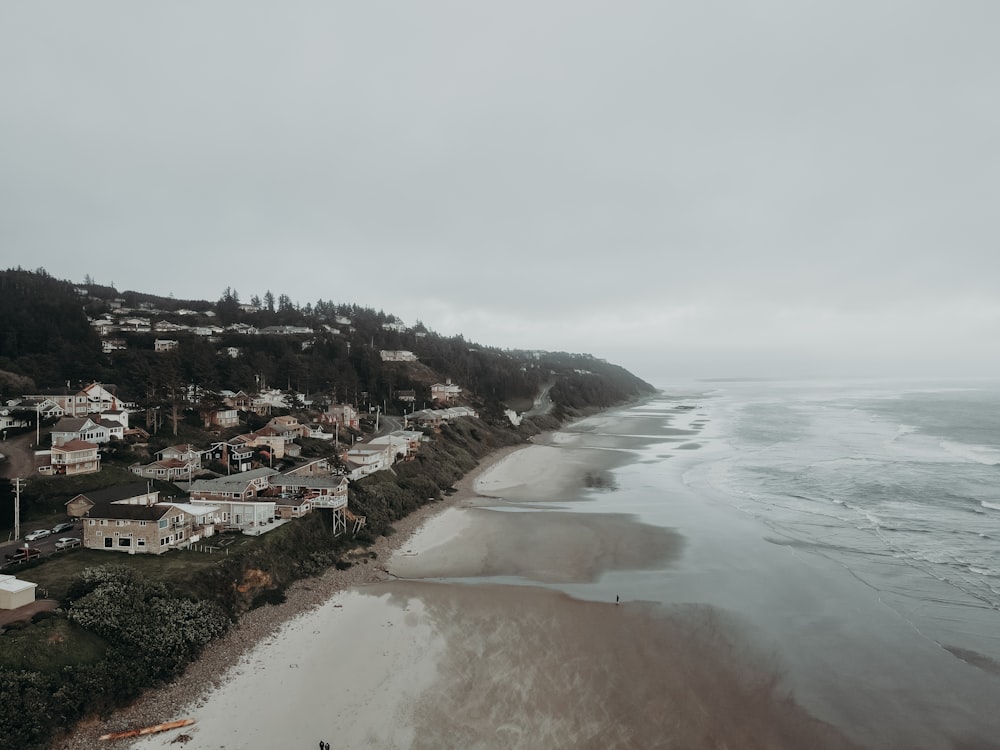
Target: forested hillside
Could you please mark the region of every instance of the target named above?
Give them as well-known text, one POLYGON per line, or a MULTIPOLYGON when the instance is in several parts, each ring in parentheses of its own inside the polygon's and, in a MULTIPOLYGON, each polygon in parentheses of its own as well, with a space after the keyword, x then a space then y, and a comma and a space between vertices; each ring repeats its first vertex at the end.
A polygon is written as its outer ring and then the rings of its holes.
POLYGON ((268 385, 323 401, 378 404, 390 412, 403 406, 394 402, 400 390, 415 390, 417 407, 430 402, 429 385, 450 377, 487 418, 499 415, 507 404, 526 404, 548 383, 557 408, 577 410, 619 403, 652 390, 649 385, 622 368, 583 354, 504 350, 469 341, 461 336, 444 337, 426 329, 420 322, 405 327, 392 313, 322 300, 300 306, 286 292, 276 296, 270 291, 243 304, 237 291, 226 288, 217 301, 180 300, 102 286, 58 281, 44 272, 17 269, 0 272, 0 397, 9 398, 24 392, 27 377, 37 390, 78 386, 93 381, 116 384, 121 394, 143 407, 162 405, 177 399, 178 394, 211 400, 220 389, 256 391, 268 385), (182 331, 171 332, 119 330, 111 334, 122 348, 102 354, 101 339, 91 321, 124 310, 155 324, 213 327, 212 336, 182 331), (380 350, 413 351, 419 362, 382 362, 380 350), (178 348, 167 352, 153 351, 156 338, 176 339, 178 348), (297 326, 310 332, 290 334, 266 333, 268 327, 297 326), (242 326, 260 332, 252 335, 237 330, 242 326))

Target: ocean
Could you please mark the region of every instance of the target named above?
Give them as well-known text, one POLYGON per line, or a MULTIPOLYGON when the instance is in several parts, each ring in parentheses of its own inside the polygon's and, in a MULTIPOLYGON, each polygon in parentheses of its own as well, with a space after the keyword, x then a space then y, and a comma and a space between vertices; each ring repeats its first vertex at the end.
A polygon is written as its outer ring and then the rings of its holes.
MULTIPOLYGON (((192 706, 198 747, 304 746, 318 737, 338 738, 335 747, 509 750, 561 749, 982 750, 1000 747, 1000 382, 932 383, 873 381, 716 381, 667 384, 653 397, 577 421, 487 466, 455 505, 437 514, 384 564, 392 579, 337 595, 249 653, 224 687, 192 706)), ((149 739, 134 748, 165 748, 169 740, 149 739)))
POLYGON ((609 573, 595 586, 570 588, 576 596, 602 598, 614 594, 668 604, 703 603, 729 613, 744 624, 757 649, 770 654, 788 695, 865 747, 1000 747, 1000 723, 993 717, 1000 690, 1000 382, 777 381, 714 381, 666 386, 657 397, 620 411, 618 420, 584 421, 572 427, 563 443, 629 451, 633 457, 612 471, 607 487, 584 492, 594 510, 630 512, 646 523, 674 528, 687 542, 684 554, 666 569, 609 573))

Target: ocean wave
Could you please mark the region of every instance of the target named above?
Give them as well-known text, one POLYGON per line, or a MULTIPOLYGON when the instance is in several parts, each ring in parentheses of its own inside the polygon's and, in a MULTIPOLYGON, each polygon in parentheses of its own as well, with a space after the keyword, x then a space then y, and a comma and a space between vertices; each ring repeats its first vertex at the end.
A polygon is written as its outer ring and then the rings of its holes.
POLYGON ((915 426, 906 424, 899 424, 896 433, 887 441, 891 443, 899 439, 915 432, 919 429, 915 426))
POLYGON ((987 465, 1000 465, 1000 449, 989 446, 968 444, 950 441, 943 441, 939 444, 944 450, 953 455, 971 462, 987 465))
POLYGON ((980 505, 984 508, 987 508, 995 510, 1000 510, 1000 502, 995 503, 987 501, 980 501, 980 505))

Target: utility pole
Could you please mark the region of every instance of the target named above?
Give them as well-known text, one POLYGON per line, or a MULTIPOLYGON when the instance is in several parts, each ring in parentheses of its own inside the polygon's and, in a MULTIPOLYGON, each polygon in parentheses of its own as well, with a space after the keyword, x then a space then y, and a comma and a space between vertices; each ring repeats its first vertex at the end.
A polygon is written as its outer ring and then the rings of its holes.
POLYGON ((14 540, 20 539, 20 499, 21 483, 23 480, 16 478, 14 480, 15 499, 14 512, 14 540))

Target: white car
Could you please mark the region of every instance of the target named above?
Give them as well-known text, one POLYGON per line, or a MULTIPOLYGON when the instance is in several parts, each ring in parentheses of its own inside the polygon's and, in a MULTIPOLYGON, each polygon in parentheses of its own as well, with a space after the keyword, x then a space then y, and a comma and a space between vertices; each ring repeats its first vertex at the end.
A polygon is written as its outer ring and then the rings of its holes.
POLYGON ((55 543, 55 549, 60 550, 73 548, 81 545, 81 541, 76 538, 60 538, 55 543))
POLYGON ((27 541, 35 541, 51 535, 51 530, 47 529, 40 529, 29 533, 25 535, 24 539, 27 541))

